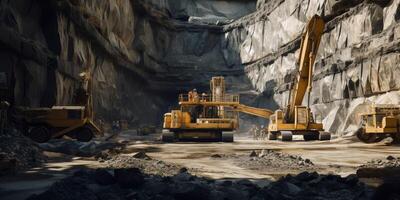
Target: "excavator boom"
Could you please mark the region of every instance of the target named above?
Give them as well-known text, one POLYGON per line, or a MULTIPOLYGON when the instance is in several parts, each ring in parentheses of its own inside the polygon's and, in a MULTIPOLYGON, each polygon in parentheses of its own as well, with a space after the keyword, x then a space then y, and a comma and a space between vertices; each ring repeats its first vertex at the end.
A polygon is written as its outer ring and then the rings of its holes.
POLYGON ((313 67, 320 42, 324 29, 325 24, 323 20, 320 16, 316 15, 308 22, 305 32, 302 36, 299 58, 298 62, 299 64, 299 70, 297 74, 295 85, 291 92, 291 96, 286 115, 286 119, 291 122, 294 120, 294 112, 295 106, 301 106, 306 92, 310 93, 312 88, 312 81, 313 67))
POLYGON ((236 111, 259 117, 267 119, 273 114, 273 111, 266 109, 256 108, 248 106, 241 104, 239 104, 234 106, 235 110, 236 111))
POLYGON ((325 24, 323 20, 320 16, 315 15, 309 21, 302 36, 298 64, 298 70, 292 87, 290 93, 288 105, 286 111, 276 110, 274 114, 270 117, 270 122, 268 126, 268 138, 271 140, 276 140, 280 135, 283 141, 290 141, 293 139, 293 135, 302 135, 305 141, 316 140, 330 140, 331 136, 329 132, 324 132, 323 124, 315 121, 310 108, 310 95, 312 87, 313 73, 313 67, 317 53, 321 38, 323 34, 325 24), (306 92, 308 93, 308 102, 307 106, 302 106, 302 105, 306 92))

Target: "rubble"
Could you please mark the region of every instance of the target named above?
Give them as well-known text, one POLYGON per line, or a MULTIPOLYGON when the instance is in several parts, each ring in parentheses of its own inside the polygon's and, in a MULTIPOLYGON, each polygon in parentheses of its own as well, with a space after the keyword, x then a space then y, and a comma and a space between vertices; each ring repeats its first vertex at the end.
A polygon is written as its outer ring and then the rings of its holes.
POLYGON ((143 159, 147 160, 151 160, 151 156, 150 158, 144 151, 141 151, 133 155, 134 158, 143 159))
POLYGON ((250 153, 249 157, 256 157, 257 155, 255 151, 254 150, 250 153))
POLYGON ((14 172, 27 169, 34 167, 40 166, 46 159, 42 152, 38 147, 36 143, 31 140, 15 130, 9 130, 0 135, 0 165, 1 170, 0 175, 4 173, 14 172))
POLYGON ((214 154, 210 156, 212 157, 210 158, 221 158, 223 157, 219 154, 214 154))
POLYGON ((387 159, 378 159, 370 161, 367 163, 359 167, 362 168, 383 168, 390 167, 388 168, 395 167, 400 167, 400 157, 395 158, 395 157, 390 155, 385 158, 387 159))
MULTIPOLYGON (((170 163, 167 163, 163 161, 152 159, 150 159, 136 158, 135 155, 127 155, 119 154, 121 155, 116 155, 105 161, 105 168, 114 169, 115 169, 137 168, 142 169, 144 173, 153 174, 163 176, 172 176, 178 174, 182 167, 178 165, 170 163)), ((150 158, 146 154, 145 158, 146 157, 150 158)))
POLYGON ((120 143, 105 141, 97 141, 83 142, 72 140, 59 139, 55 139, 45 143, 39 144, 39 146, 42 150, 52 152, 56 152, 65 154, 78 156, 85 157, 89 157, 99 155, 100 153, 110 149, 116 149, 121 148, 125 145, 120 143))
POLYGON ((29 200, 57 199, 62 200, 85 199, 138 199, 142 200, 153 199, 211 199, 215 200, 224 199, 242 200, 249 199, 318 199, 325 200, 370 199, 373 194, 373 190, 362 183, 353 175, 343 178, 339 176, 331 175, 320 175, 315 172, 313 173, 304 172, 295 176, 287 176, 264 187, 261 187, 246 179, 239 179, 216 181, 197 177, 185 172, 183 172, 171 177, 163 177, 155 175, 144 174, 137 168, 130 168, 126 169, 116 169, 113 176, 116 181, 108 184, 100 184, 96 181, 99 175, 98 171, 91 170, 87 171, 79 171, 72 176, 64 179, 56 183, 43 193, 31 196, 29 200))
POLYGON ((308 170, 317 168, 310 159, 305 159, 300 156, 292 155, 279 152, 272 150, 265 149, 256 154, 256 151, 252 151, 248 156, 244 155, 227 155, 211 156, 212 159, 232 159, 235 164, 241 167, 247 168, 255 170, 272 170, 277 169, 277 170, 281 169, 296 170, 308 170))
POLYGON ((116 178, 114 178, 114 177, 111 173, 104 169, 96 169, 94 173, 94 180, 95 180, 97 184, 102 185, 110 185, 115 183, 116 182, 116 178))
POLYGON ((400 199, 400 192, 399 188, 400 182, 400 177, 396 176, 395 176, 391 178, 386 178, 382 184, 377 188, 375 193, 372 199, 376 200, 387 199, 391 199, 395 200, 396 199, 400 199))
POLYGON ((384 159, 378 159, 370 161, 369 162, 365 164, 360 166, 357 170, 357 176, 367 178, 390 178, 397 177, 400 181, 400 157, 396 158, 393 156, 389 155, 384 159))
POLYGON ((122 168, 120 169, 115 169, 114 172, 114 177, 116 181, 121 187, 126 188, 136 188, 140 186, 144 183, 144 179, 143 175, 140 170, 141 169, 135 168, 125 168, 127 169, 122 168))

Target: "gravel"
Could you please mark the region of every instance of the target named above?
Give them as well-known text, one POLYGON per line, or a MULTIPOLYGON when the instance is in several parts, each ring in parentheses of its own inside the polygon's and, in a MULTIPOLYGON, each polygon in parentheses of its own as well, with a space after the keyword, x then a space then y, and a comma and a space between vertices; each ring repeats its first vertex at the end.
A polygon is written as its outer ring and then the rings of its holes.
POLYGON ((0 170, 0 174, 10 172, 10 171, 14 172, 28 169, 34 167, 40 166, 46 159, 42 152, 35 142, 34 142, 20 133, 14 130, 9 130, 0 135, 0 161, 2 168, 6 165, 11 164, 9 169, 4 169, 0 170))
POLYGON ((143 152, 139 152, 133 155, 125 155, 121 154, 108 157, 108 160, 103 160, 105 164, 105 168, 119 169, 128 168, 137 168, 141 169, 144 173, 163 176, 172 176, 178 174, 181 169, 182 171, 182 166, 177 165, 175 164, 167 163, 163 161, 153 159, 149 156, 143 152))
POLYGON ((376 159, 368 162, 367 164, 360 166, 360 168, 389 168, 400 167, 400 157, 395 157, 390 155, 383 159, 376 159))
POLYGON ((384 159, 378 159, 370 161, 364 165, 360 166, 357 170, 357 173, 356 171, 358 177, 369 178, 378 178, 387 180, 391 179, 396 180, 398 186, 400 183, 400 158, 397 158, 393 156, 389 155, 384 159))
POLYGON ((171 177, 165 177, 143 173, 137 168, 128 168, 130 169, 100 170, 77 171, 73 176, 64 179, 54 184, 46 191, 40 194, 31 196, 28 200, 42 200, 51 199, 64 200, 87 199, 93 200, 110 199, 136 199, 140 200, 161 199, 182 199, 204 200, 211 199, 216 200, 223 199, 242 200, 251 199, 253 200, 264 199, 276 200, 281 199, 307 199, 324 200, 371 199, 374 191, 359 181, 354 174, 344 178, 334 175, 320 175, 316 172, 312 173, 304 172, 295 176, 287 176, 266 186, 261 187, 246 179, 214 180, 196 177, 184 171, 171 177))
POLYGON ((57 139, 53 139, 46 143, 39 144, 40 148, 45 151, 54 152, 83 157, 90 157, 95 156, 104 151, 112 149, 119 149, 124 147, 124 144, 114 142, 106 141, 98 141, 82 142, 73 140, 57 139))
POLYGON ((229 159, 233 160, 234 164, 240 167, 246 168, 254 170, 276 170, 280 169, 295 170, 312 170, 317 168, 311 160, 302 158, 301 156, 292 155, 279 152, 272 150, 265 149, 258 152, 253 151, 249 154, 244 154, 224 155, 217 154, 211 155, 211 159, 229 159))

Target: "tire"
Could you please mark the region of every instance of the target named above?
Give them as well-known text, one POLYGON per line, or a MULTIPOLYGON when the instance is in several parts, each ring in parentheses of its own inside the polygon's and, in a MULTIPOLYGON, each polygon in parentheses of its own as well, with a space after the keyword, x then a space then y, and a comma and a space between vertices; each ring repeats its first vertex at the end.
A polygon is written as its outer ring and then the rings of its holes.
POLYGON ((384 134, 378 134, 375 142, 380 142, 386 138, 388 137, 384 134))
POLYGON ((221 140, 222 142, 226 142, 230 143, 234 142, 234 133, 232 132, 223 132, 221 136, 221 140))
POLYGON ((80 128, 76 133, 75 136, 78 141, 83 142, 88 142, 93 139, 94 135, 93 130, 87 127, 82 127, 84 128, 80 128))
POLYGON ((66 135, 71 138, 74 139, 76 139, 76 135, 78 135, 76 133, 78 132, 69 132, 64 135, 66 135))
POLYGON ((356 135, 359 140, 365 143, 375 143, 377 139, 377 134, 371 133, 365 133, 365 129, 363 128, 361 128, 357 130, 356 135))
POLYGON ((161 138, 162 142, 164 142, 169 143, 174 142, 175 137, 174 133, 166 130, 164 130, 163 129, 161 138))
POLYGON ((317 132, 307 132, 303 134, 303 139, 306 141, 311 141, 318 140, 319 138, 319 133, 317 132))
POLYGON ((28 137, 32 139, 34 141, 40 143, 44 143, 50 140, 51 138, 51 134, 49 129, 45 126, 35 126, 30 129, 28 133, 28 137))
POLYGON ((331 140, 331 134, 327 132, 320 132, 319 135, 319 139, 320 141, 324 141, 331 140))
POLYGON ((391 143, 396 144, 400 144, 400 133, 394 133, 392 134, 391 135, 391 136, 393 140, 393 142, 391 143))
POLYGON ((283 141, 291 141, 293 140, 293 136, 292 132, 288 131, 281 131, 282 142, 283 141))
POLYGON ((277 136, 278 137, 277 133, 273 132, 268 132, 268 140, 277 140, 277 136))

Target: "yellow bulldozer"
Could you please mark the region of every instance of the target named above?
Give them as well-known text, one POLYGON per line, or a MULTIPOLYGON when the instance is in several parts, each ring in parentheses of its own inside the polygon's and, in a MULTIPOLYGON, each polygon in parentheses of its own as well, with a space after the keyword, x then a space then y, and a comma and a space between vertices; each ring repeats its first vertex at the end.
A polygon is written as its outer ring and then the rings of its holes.
POLYGON ((164 121, 163 126, 162 141, 166 142, 181 141, 211 141, 234 142, 234 132, 238 129, 239 125, 238 112, 241 112, 262 117, 267 119, 272 113, 270 110, 250 107, 240 104, 238 94, 227 94, 225 91, 225 82, 224 77, 213 77, 210 83, 210 89, 211 93, 197 93, 196 89, 184 94, 179 95, 179 109, 173 110, 171 112, 164 114, 164 121))
POLYGON ((50 108, 45 107, 37 108, 32 108, 20 107, 16 108, 17 111, 16 118, 20 127, 25 134, 33 140, 40 143, 46 142, 53 138, 60 138, 66 135, 79 141, 86 142, 90 141, 95 135, 102 135, 101 130, 97 127, 93 121, 93 111, 91 89, 91 78, 89 72, 80 73, 81 81, 81 86, 76 90, 74 100, 75 98, 75 106, 54 106, 50 108))
POLYGON ((382 104, 378 105, 373 104, 369 108, 368 112, 360 114, 362 121, 361 126, 356 133, 356 135, 360 141, 367 143, 372 143, 379 142, 388 137, 392 137, 394 143, 400 143, 400 106, 398 105, 382 104))
POLYGON ((329 133, 323 132, 324 131, 322 123, 315 122, 314 118, 309 106, 310 102, 310 96, 312 88, 313 66, 323 32, 325 24, 322 18, 316 15, 307 23, 305 31, 302 36, 299 58, 298 62, 299 66, 293 86, 290 92, 288 105, 285 109, 276 111, 270 118, 268 129, 268 138, 271 140, 276 140, 280 135, 283 141, 291 141, 294 135, 303 135, 304 140, 308 141, 311 140, 330 140, 331 136, 329 133), (308 105, 303 107, 302 103, 307 91, 308 95, 308 105))

